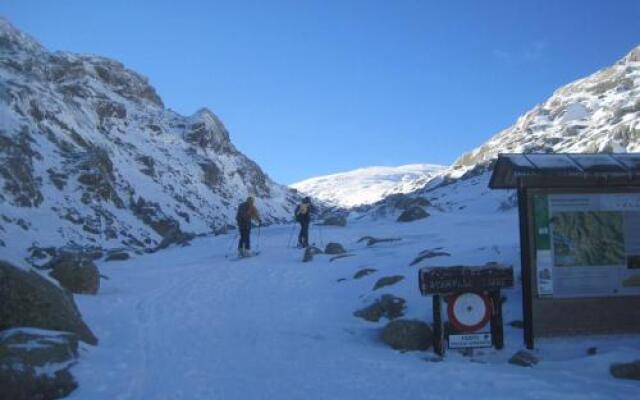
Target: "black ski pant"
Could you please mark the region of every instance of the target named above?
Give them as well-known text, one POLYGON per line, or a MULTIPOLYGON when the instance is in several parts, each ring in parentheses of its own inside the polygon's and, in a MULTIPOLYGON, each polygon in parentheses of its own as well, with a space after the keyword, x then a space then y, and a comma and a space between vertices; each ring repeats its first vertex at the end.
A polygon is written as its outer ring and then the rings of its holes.
POLYGON ((309 243, 309 230, 310 220, 306 220, 304 219, 300 221, 300 232, 298 238, 298 242, 299 246, 308 247, 309 243))
POLYGON ((238 250, 245 249, 250 251, 250 239, 251 227, 251 223, 245 223, 243 222, 238 224, 239 231, 240 237, 238 245, 238 250))

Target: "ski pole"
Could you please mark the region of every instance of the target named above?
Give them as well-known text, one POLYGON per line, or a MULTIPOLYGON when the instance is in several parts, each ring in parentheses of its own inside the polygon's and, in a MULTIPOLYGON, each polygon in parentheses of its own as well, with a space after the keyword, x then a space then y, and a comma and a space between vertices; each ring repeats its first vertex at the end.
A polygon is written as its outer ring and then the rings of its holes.
POLYGON ((240 234, 236 234, 232 236, 227 247, 227 252, 226 250, 225 258, 228 258, 230 254, 233 244, 238 239, 239 235, 240 234))
POLYGON ((257 239, 256 252, 259 252, 260 250, 260 245, 261 227, 261 223, 259 223, 258 226, 258 232, 257 239))

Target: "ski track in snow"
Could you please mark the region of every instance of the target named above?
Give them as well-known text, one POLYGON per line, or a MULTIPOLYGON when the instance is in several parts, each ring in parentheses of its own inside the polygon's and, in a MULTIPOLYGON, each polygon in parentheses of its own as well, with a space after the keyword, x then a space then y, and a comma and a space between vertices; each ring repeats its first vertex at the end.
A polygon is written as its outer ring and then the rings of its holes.
POLYGON ((72 369, 81 386, 69 399, 360 399, 631 399, 639 393, 640 383, 613 379, 608 372, 609 363, 640 358, 638 336, 592 337, 538 340, 537 354, 542 361, 532 369, 507 364, 508 357, 522 348, 522 331, 507 325, 510 320, 521 319, 520 288, 506 290, 505 319, 506 346, 504 350, 479 350, 470 359, 450 350, 442 362, 426 361, 434 356, 432 352, 394 352, 377 338, 386 320, 373 324, 353 317, 352 313, 387 292, 407 299, 406 317, 431 321, 431 300, 419 295, 416 270, 423 265, 477 264, 494 261, 519 265, 517 211, 495 212, 497 202, 506 194, 487 191, 471 191, 463 185, 457 190, 451 190, 447 199, 456 212, 434 210, 429 219, 401 225, 387 219, 352 222, 345 228, 312 226, 311 237, 320 246, 331 240, 340 242, 355 256, 329 262, 329 256, 319 254, 311 263, 301 263, 302 251, 286 247, 294 226, 277 226, 261 230, 260 256, 231 263, 230 256, 236 246, 234 235, 201 238, 188 247, 180 247, 122 262, 100 264, 101 271, 112 279, 104 281, 99 296, 76 296, 83 315, 100 339, 99 347, 82 346, 81 361, 72 369), (408 265, 421 250, 441 246, 453 256, 422 261, 417 267, 408 265), (367 234, 379 237, 399 237, 403 240, 369 247, 356 241, 367 234), (402 274, 406 278, 396 285, 373 291, 372 287, 379 277, 402 274), (366 267, 374 267, 379 271, 358 281, 352 278, 355 272, 366 267), (598 354, 586 356, 587 348, 597 346, 598 354))

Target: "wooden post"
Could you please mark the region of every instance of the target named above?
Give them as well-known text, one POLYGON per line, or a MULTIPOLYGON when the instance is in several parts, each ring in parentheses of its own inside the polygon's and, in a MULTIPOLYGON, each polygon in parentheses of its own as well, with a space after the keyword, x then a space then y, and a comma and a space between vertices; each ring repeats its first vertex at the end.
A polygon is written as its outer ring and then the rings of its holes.
POLYGON ((504 346, 504 336, 503 327, 502 308, 501 295, 499 290, 495 290, 490 293, 491 298, 493 307, 493 312, 490 324, 492 337, 492 343, 496 349, 501 350, 504 346))
POLYGON ((441 356, 444 356, 445 350, 445 339, 444 324, 442 319, 441 310, 441 296, 436 294, 432 296, 433 310, 433 318, 434 322, 433 333, 433 344, 435 353, 441 356))
POLYGON ((529 236, 528 206, 527 191, 522 188, 518 188, 518 195, 520 232, 521 266, 523 309, 524 339, 527 349, 534 349, 533 324, 532 297, 532 278, 531 255, 529 236))

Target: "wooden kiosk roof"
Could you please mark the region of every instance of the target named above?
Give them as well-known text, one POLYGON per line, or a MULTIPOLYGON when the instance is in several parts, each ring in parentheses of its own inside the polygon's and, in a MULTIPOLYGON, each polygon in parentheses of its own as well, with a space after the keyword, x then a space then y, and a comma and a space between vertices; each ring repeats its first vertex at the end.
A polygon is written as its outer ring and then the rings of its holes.
POLYGON ((640 185, 640 153, 599 153, 595 154, 583 153, 519 153, 515 154, 499 154, 489 185, 490 189, 513 189, 527 187, 579 187, 640 185))

